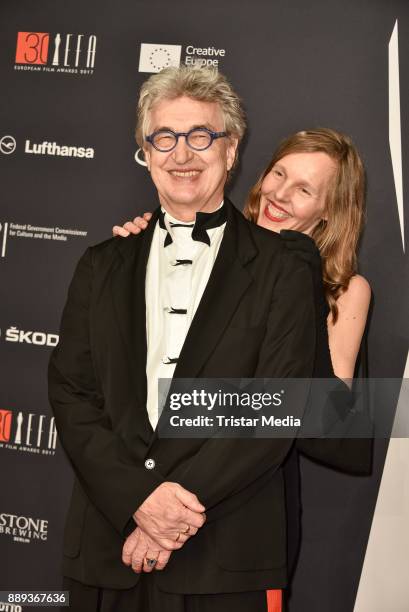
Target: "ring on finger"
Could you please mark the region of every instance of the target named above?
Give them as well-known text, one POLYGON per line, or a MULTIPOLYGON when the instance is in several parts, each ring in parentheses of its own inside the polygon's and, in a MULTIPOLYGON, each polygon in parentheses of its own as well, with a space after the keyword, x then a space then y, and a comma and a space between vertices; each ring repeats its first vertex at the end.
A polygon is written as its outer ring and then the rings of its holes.
POLYGON ((186 535, 190 533, 190 525, 187 525, 186 529, 182 532, 185 536, 186 535))

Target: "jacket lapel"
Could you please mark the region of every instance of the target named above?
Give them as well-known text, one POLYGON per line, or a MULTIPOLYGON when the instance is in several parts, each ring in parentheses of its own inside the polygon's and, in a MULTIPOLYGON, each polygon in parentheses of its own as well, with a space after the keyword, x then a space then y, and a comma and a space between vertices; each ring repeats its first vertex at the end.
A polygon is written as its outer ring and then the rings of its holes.
POLYGON ((135 390, 138 403, 146 412, 147 383, 146 378, 146 361, 147 353, 145 287, 146 270, 152 239, 160 209, 158 208, 154 213, 147 229, 139 235, 131 236, 126 239, 117 239, 117 247, 120 258, 120 263, 114 271, 112 276, 111 287, 113 302, 118 324, 126 351, 130 366, 131 376, 135 383, 135 390))

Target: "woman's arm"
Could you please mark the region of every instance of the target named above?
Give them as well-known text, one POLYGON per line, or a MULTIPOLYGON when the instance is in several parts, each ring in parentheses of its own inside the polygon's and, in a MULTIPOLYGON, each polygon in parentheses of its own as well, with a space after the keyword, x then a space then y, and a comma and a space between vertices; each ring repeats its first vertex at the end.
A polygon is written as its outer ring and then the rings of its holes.
POLYGON ((349 380, 353 378, 356 361, 365 327, 371 296, 371 288, 365 278, 360 275, 355 275, 351 279, 347 290, 337 299, 338 313, 338 321, 333 325, 331 312, 328 318, 328 334, 331 359, 335 375, 339 378, 349 380))

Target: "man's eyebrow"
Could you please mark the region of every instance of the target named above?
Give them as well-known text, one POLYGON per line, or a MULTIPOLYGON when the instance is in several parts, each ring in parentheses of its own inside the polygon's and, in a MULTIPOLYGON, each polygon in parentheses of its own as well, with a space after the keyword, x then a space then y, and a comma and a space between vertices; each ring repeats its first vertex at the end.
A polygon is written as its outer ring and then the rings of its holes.
MULTIPOLYGON (((204 123, 202 124, 198 124, 191 126, 187 131, 186 129, 187 132, 191 130, 203 128, 209 129, 211 131, 215 131, 215 130, 214 126, 208 123, 204 123)), ((168 126, 161 126, 154 129, 153 132, 163 131, 167 131, 176 132, 176 130, 175 129, 168 126)))

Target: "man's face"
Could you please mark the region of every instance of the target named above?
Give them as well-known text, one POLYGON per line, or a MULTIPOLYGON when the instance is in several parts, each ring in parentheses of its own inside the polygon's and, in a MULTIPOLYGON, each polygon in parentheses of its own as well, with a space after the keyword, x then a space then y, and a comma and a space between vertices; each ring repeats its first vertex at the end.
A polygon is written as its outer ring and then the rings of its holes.
MULTIPOLYGON (((228 171, 233 165, 237 144, 237 140, 226 137, 214 140, 210 147, 203 151, 194 151, 186 144, 186 139, 182 136, 173 150, 169 152, 158 152, 150 143, 145 145, 145 156, 152 178, 158 191, 161 204, 173 214, 178 213, 184 217, 189 216, 193 218, 196 211, 212 211, 221 203, 228 171)), ((224 131, 223 117, 218 103, 198 101, 184 96, 173 100, 165 99, 157 103, 149 113, 149 134, 162 129, 170 129, 175 132, 187 132, 194 127, 205 127, 215 132, 224 131)))

